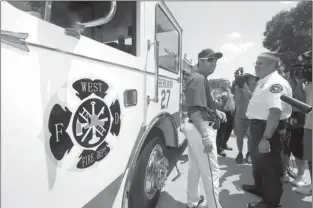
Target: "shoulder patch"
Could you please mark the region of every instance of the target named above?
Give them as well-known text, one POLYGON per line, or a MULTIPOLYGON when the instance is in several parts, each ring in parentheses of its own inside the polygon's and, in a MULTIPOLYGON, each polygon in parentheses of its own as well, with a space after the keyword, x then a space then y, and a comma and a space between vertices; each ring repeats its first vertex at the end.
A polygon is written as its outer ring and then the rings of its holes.
POLYGON ((270 92, 275 93, 279 93, 283 91, 283 89, 282 85, 278 84, 275 84, 270 87, 270 92))

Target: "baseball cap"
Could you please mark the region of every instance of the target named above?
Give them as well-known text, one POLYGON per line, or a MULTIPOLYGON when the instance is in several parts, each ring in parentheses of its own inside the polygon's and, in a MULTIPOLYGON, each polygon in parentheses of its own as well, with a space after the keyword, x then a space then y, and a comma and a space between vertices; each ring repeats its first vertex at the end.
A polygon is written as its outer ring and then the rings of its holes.
POLYGON ((198 58, 202 58, 217 57, 215 58, 219 59, 224 56, 223 55, 221 52, 215 52, 213 49, 209 48, 205 48, 207 49, 203 49, 198 55, 198 58))

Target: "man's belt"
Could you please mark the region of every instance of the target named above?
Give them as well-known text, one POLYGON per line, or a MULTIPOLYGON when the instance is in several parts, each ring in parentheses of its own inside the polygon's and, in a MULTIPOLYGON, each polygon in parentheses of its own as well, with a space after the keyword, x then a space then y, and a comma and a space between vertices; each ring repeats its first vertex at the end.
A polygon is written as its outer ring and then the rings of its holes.
MULTIPOLYGON (((215 123, 214 121, 206 121, 204 122, 209 122, 209 125, 207 126, 213 127, 215 123)), ((188 123, 194 124, 193 123, 193 122, 189 117, 188 119, 188 123)))
MULTIPOLYGON (((249 120, 253 123, 265 123, 268 121, 266 120, 255 119, 251 119, 249 120)), ((287 121, 287 119, 282 119, 284 120, 280 120, 280 123, 283 123, 287 121)))
MULTIPOLYGON (((285 129, 287 126, 287 120, 285 119, 281 120, 280 119, 277 129, 285 129)), ((250 120, 250 124, 261 124, 265 125, 267 121, 267 120, 251 119, 250 120)))

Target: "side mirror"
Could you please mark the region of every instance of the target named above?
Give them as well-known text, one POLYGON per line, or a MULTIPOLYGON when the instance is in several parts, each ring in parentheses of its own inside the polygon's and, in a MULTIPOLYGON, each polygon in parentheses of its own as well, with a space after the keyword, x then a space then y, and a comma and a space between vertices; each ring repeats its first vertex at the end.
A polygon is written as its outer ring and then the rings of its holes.
POLYGON ((94 20, 84 23, 76 22, 78 23, 74 24, 72 28, 66 28, 65 30, 65 34, 76 38, 79 39, 80 39, 81 33, 86 29, 84 28, 94 27, 98 26, 103 25, 111 21, 115 14, 116 13, 117 3, 116 1, 111 1, 111 6, 109 12, 105 17, 95 20, 94 20))

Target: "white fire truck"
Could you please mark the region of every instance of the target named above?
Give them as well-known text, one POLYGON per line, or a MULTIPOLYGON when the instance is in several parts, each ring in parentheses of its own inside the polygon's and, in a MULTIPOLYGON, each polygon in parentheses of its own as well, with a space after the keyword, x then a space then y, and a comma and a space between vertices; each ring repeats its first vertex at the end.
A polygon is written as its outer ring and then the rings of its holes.
POLYGON ((181 111, 182 69, 182 29, 164 2, 140 1, 37 1, 9 2, 1 1, 1 8, 1 173, 1 208, 8 208, 101 208, 146 208, 155 207, 168 174, 169 161, 168 150, 181 146, 185 139, 180 129, 183 117, 181 111))

